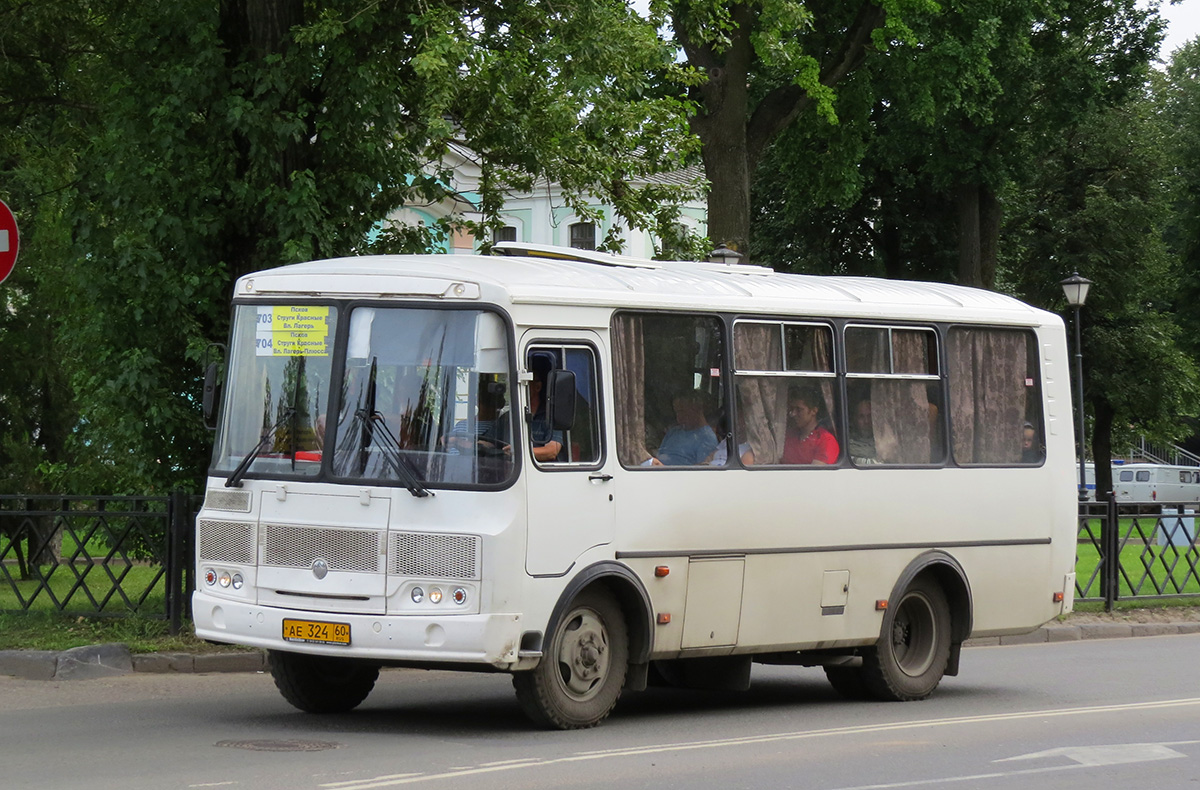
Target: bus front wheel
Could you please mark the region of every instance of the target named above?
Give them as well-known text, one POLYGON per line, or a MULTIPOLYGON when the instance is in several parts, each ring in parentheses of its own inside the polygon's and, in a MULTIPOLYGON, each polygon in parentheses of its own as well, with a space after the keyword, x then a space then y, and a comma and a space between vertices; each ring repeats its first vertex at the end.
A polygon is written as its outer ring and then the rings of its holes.
POLYGON ((623 687, 628 665, 628 640, 626 623, 618 604, 606 591, 594 588, 582 593, 573 601, 549 637, 548 648, 536 668, 513 674, 513 683, 517 698, 524 712, 537 724, 560 729, 581 729, 595 726, 605 719, 615 705, 623 687))
POLYGON ((295 707, 309 713, 323 714, 348 712, 364 701, 373 688, 379 674, 379 666, 342 658, 307 655, 273 650, 268 655, 270 668, 275 684, 285 699, 295 707))
POLYGON ((896 605, 891 617, 885 621, 883 632, 875 646, 864 654, 861 679, 874 698, 892 701, 904 701, 924 699, 932 693, 942 678, 949 658, 951 639, 951 617, 949 605, 942 588, 931 577, 919 577, 907 588, 896 605))

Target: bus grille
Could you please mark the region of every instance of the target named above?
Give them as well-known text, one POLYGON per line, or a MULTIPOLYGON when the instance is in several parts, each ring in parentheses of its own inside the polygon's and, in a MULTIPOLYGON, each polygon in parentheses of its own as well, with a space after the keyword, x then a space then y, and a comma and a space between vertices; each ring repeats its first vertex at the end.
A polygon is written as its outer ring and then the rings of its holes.
POLYGON ((200 520, 198 525, 199 531, 199 556, 200 560, 246 564, 253 564, 254 558, 253 524, 221 521, 200 520))
POLYGON ((380 533, 376 531, 329 528, 317 528, 270 524, 265 524, 262 561, 264 565, 293 568, 309 568, 315 559, 320 558, 326 561, 330 570, 343 571, 380 572, 380 533))
POLYGON ((203 507, 214 510, 241 512, 249 512, 251 508, 251 492, 245 491, 214 489, 207 489, 203 507))
POLYGON ((479 540, 477 536, 412 533, 392 533, 390 543, 388 573, 395 575, 430 578, 446 578, 476 580, 480 579, 479 554, 479 540))

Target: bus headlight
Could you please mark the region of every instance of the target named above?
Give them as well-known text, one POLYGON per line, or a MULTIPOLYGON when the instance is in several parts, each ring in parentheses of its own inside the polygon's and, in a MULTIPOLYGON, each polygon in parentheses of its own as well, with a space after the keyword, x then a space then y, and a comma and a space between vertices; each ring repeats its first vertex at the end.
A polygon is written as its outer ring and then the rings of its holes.
POLYGON ((461 587, 456 587, 452 592, 452 599, 455 604, 460 605, 466 604, 467 596, 467 592, 465 588, 461 587))
POLYGON ((412 601, 417 604, 421 603, 424 599, 425 594, 423 589, 419 586, 413 588, 410 595, 412 601))
POLYGON ((244 579, 240 573, 232 575, 231 585, 234 590, 241 590, 244 584, 244 579))
POLYGON ((227 588, 231 585, 232 579, 230 573, 224 570, 220 575, 218 579, 218 583, 222 588, 227 588))
POLYGON ((430 602, 436 604, 440 603, 442 599, 442 592, 439 588, 435 587, 430 590, 429 597, 430 602))
POLYGON ((209 568, 204 570, 204 578, 205 582, 209 587, 215 584, 217 580, 217 575, 214 569, 209 568))

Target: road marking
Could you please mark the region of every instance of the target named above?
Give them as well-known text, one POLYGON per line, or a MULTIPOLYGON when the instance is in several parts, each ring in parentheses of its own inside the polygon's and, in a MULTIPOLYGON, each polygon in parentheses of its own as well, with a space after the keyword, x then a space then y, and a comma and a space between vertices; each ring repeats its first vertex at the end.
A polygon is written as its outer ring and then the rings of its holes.
MULTIPOLYGON (((469 768, 458 768, 440 773, 400 775, 338 784, 344 790, 365 790, 494 773, 510 770, 561 765, 577 762, 645 755, 852 735, 998 722, 1200 706, 1200 697, 1171 700, 1029 711, 873 724, 685 742, 661 744, 582 752, 559 758, 530 758, 485 764, 469 768)), ((1069 766, 1057 766, 1046 769, 1032 769, 935 781, 966 781, 973 778, 984 778, 1062 770, 1081 766, 1077 763, 1069 766)), ((901 783, 893 785, 877 785, 872 788, 906 787, 916 783, 901 783)))
POLYGON ((1188 757, 1168 747, 1175 745, 1196 744, 1200 741, 1181 741, 1167 743, 1118 744, 1094 746, 1076 746, 1062 747, 993 761, 1004 762, 1063 757, 1073 761, 1068 765, 1059 765, 1036 768, 949 777, 933 778, 842 788, 837 790, 896 790, 900 788, 946 784, 1041 774, 1090 767, 1137 763, 1188 757))

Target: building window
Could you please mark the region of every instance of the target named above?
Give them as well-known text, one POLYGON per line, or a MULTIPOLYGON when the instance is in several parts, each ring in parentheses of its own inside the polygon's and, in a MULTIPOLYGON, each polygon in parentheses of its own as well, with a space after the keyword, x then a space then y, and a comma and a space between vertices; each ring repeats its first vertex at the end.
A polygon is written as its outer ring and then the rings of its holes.
POLYGON ((594 223, 587 222, 570 224, 569 231, 569 246, 573 248, 592 250, 596 250, 596 228, 594 223))
POLYGON ((506 242, 517 242, 517 228, 514 226, 505 226, 494 231, 493 238, 493 243, 506 242))

